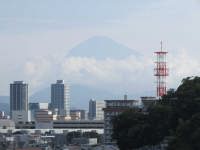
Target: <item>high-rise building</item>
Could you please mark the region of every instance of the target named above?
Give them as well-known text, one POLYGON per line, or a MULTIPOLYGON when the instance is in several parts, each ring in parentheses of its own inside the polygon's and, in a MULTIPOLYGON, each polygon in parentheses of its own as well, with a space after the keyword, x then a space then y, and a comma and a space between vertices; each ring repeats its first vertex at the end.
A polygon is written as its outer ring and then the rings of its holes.
POLYGON ((89 106, 88 119, 90 120, 94 120, 96 116, 96 101, 92 99, 91 98, 89 102, 89 106))
POLYGON ((10 84, 10 106, 11 118, 12 116, 12 112, 15 111, 26 111, 24 112, 28 111, 28 84, 27 84, 22 81, 14 81, 14 83, 10 84))
POLYGON ((103 120, 104 118, 104 114, 103 109, 105 106, 105 102, 103 101, 96 101, 91 99, 89 102, 89 106, 88 119, 91 120, 103 120))
POLYGON ((70 108, 69 91, 69 86, 64 83, 64 80, 57 80, 57 82, 56 83, 51 85, 51 106, 53 111, 58 111, 58 115, 67 116, 71 115, 70 114, 70 108))
POLYGON ((96 101, 96 116, 95 120, 104 120, 104 113, 103 109, 105 106, 105 102, 103 101, 96 101))

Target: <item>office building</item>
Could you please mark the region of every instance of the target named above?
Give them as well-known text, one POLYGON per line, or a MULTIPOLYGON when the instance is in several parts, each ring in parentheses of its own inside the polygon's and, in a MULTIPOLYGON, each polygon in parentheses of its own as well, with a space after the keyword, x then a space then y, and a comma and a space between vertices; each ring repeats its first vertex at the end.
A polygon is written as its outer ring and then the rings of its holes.
POLYGON ((35 123, 36 129, 51 129, 53 128, 53 124, 54 116, 52 113, 53 112, 47 109, 39 109, 41 110, 37 110, 35 115, 36 125, 35 123))
POLYGON ((92 99, 91 98, 89 102, 89 106, 88 119, 90 120, 94 120, 96 116, 96 101, 92 99))
POLYGON ((69 91, 69 86, 64 83, 64 80, 57 80, 57 82, 56 83, 51 85, 51 105, 53 112, 56 110, 58 111, 58 115, 65 116, 70 116, 70 108, 69 91))
POLYGON ((85 110, 77 109, 72 109, 74 110, 70 110, 70 115, 72 120, 85 120, 85 110))
POLYGON ((29 104, 29 110, 35 110, 44 109, 48 109, 49 107, 49 103, 45 103, 41 102, 43 103, 39 102, 35 102, 37 103, 32 102, 30 103, 29 104))
POLYGON ((19 110, 21 111, 12 111, 12 120, 16 123, 21 123, 30 122, 31 120, 31 113, 28 109, 28 111, 19 110))
POLYGON ((14 83, 10 84, 10 106, 11 118, 12 116, 12 112, 15 111, 26 111, 24 112, 28 111, 28 84, 27 84, 22 81, 14 81, 14 83))
POLYGON ((48 109, 49 107, 49 103, 41 103, 35 102, 37 103, 29 103, 29 109, 31 112, 31 121, 35 121, 35 119, 36 111, 37 111, 41 109, 48 109))
POLYGON ((104 118, 104 114, 103 109, 105 106, 105 102, 103 101, 96 101, 91 99, 89 102, 89 106, 88 119, 91 120, 103 120, 104 118))
POLYGON ((105 102, 103 101, 96 101, 96 116, 95 120, 104 120, 104 113, 103 108, 105 108, 105 102))
POLYGON ((138 101, 134 100, 128 100, 126 95, 125 97, 124 95, 124 99, 122 100, 105 100, 106 104, 105 108, 103 109, 104 111, 104 135, 105 143, 107 144, 111 144, 116 142, 111 138, 112 132, 112 121, 111 123, 112 118, 118 115, 124 111, 128 109, 137 107, 137 105, 138 101))

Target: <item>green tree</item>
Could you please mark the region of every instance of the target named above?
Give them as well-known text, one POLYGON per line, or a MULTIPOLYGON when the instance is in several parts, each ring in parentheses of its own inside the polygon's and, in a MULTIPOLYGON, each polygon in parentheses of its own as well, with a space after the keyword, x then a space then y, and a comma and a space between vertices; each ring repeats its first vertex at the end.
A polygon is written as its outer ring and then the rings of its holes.
POLYGON ((150 131, 152 131, 148 128, 150 127, 147 122, 147 115, 140 113, 130 109, 130 110, 127 111, 114 118, 112 122, 113 126, 113 133, 112 137, 117 140, 117 143, 120 149, 127 150, 140 147, 148 142, 148 136, 147 138, 144 134, 147 130, 150 131))
POLYGON ((173 141, 172 140, 168 149, 171 150, 199 150, 200 148, 200 141, 199 143, 200 137, 200 113, 196 113, 198 114, 193 115, 193 117, 189 120, 180 123, 176 131, 175 137, 173 141))
POLYGON ((148 113, 144 113, 133 110, 129 110, 114 118, 113 123, 113 138, 117 140, 117 143, 120 149, 127 150, 144 146, 148 146, 159 144, 167 135, 175 138, 171 141, 169 146, 170 150, 181 150, 200 149, 198 142, 200 139, 200 135, 199 122, 194 120, 197 119, 198 121, 200 110, 200 77, 188 77, 183 79, 181 84, 176 90, 170 89, 167 94, 163 96, 161 100, 156 103, 155 105, 148 109, 148 113))

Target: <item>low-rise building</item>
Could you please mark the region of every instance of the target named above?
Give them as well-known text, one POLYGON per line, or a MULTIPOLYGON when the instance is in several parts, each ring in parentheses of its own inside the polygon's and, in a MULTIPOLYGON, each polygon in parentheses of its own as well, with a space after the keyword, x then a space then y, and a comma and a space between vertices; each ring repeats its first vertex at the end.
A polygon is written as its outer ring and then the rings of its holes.
POLYGON ((31 121, 35 121, 35 119, 36 111, 37 111, 41 109, 48 109, 49 107, 49 103, 39 103, 37 102, 35 103, 31 102, 33 103, 29 103, 29 109, 31 112, 31 121))
POLYGON ((0 129, 15 129, 15 125, 14 121, 6 119, 0 119, 0 129))
POLYGON ((81 129, 79 130, 84 129, 103 129, 104 125, 104 121, 100 120, 91 120, 93 121, 87 120, 74 120, 64 121, 56 120, 58 121, 54 121, 53 124, 54 129, 81 129))
POLYGON ((85 120, 85 110, 75 109, 74 110, 70 110, 71 121, 72 120, 85 120))
POLYGON ((53 112, 47 109, 41 109, 37 111, 36 112, 35 118, 36 122, 35 124, 37 129, 52 129, 53 127, 53 123, 54 117, 52 113, 53 112))
POLYGON ((31 120, 31 112, 29 111, 25 111, 22 110, 18 111, 12 111, 12 119, 15 123, 24 122, 30 122, 31 120))
POLYGON ((142 107, 142 108, 145 113, 148 109, 150 107, 155 104, 157 104, 155 103, 159 100, 155 97, 151 97, 145 96, 147 97, 141 97, 142 107))
POLYGON ((126 110, 128 110, 128 109, 137 107, 138 101, 136 100, 127 100, 127 95, 126 97, 125 95, 124 100, 105 100, 106 104, 106 107, 102 110, 104 110, 104 136, 105 144, 111 144, 116 142, 112 139, 111 134, 112 136, 112 128, 113 130, 112 123, 112 118, 120 114, 126 110))

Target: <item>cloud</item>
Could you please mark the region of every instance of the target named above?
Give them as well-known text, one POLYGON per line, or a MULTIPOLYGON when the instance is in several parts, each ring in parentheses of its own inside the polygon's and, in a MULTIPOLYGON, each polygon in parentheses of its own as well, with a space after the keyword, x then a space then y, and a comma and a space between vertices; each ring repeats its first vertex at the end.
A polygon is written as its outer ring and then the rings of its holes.
POLYGON ((53 64, 50 59, 49 59, 42 57, 39 57, 35 58, 26 62, 23 70, 25 78, 28 82, 33 91, 34 91, 39 87, 43 85, 48 81, 46 80, 50 80, 51 78, 53 64))
POLYGON ((169 58, 169 63, 170 75, 168 80, 170 88, 171 87, 176 88, 180 83, 183 78, 190 76, 199 76, 200 74, 200 60, 194 56, 191 55, 191 53, 189 53, 189 50, 183 49, 179 51, 176 54, 172 55, 170 53, 169 58))
POLYGON ((140 72, 145 70, 145 67, 147 67, 143 61, 133 56, 131 56, 124 59, 119 60, 115 59, 110 59, 108 58, 104 60, 97 60, 93 58, 81 57, 72 57, 65 59, 62 65, 64 75, 75 81, 78 79, 78 81, 91 83, 92 84, 96 84, 96 82, 100 82, 99 85, 103 82, 111 83, 122 82, 126 80, 125 76, 134 75, 133 79, 135 79, 140 72))
POLYGON ((152 78, 152 67, 153 63, 151 59, 142 57, 130 56, 124 59, 112 59, 108 58, 103 60, 98 60, 94 58, 82 57, 68 57, 58 62, 57 59, 53 59, 47 58, 42 57, 36 58, 27 62, 24 67, 24 71, 26 78, 29 82, 33 90, 40 89, 42 86, 50 84, 58 79, 63 79, 67 81, 72 84, 77 84, 88 85, 92 87, 98 88, 102 88, 106 90, 111 91, 115 93, 120 92, 127 92, 134 91, 134 94, 143 90, 145 91, 151 88, 143 89, 145 85, 147 88, 149 84, 152 80, 149 80, 149 78, 152 78), (146 74, 145 78, 142 76, 146 74))
MULTIPOLYGON (((121 93, 127 92, 137 96, 146 95, 155 95, 155 83, 156 79, 153 75, 154 62, 152 57, 142 56, 140 57, 130 56, 123 59, 112 59, 108 58, 103 60, 98 60, 94 58, 84 57, 69 57, 62 59, 58 61, 58 58, 46 57, 42 57, 36 58, 27 62, 24 67, 24 71, 25 75, 28 80, 33 91, 49 85, 54 82, 58 79, 63 79, 72 84, 78 84, 85 85, 97 88, 101 88, 108 91, 112 91, 114 93, 121 93)), ((200 63, 199 59, 193 56, 189 55, 188 50, 180 50, 177 54, 168 54, 168 62, 170 70, 170 75, 167 79, 167 88, 176 88, 180 83, 182 79, 188 76, 200 75, 200 63)))

